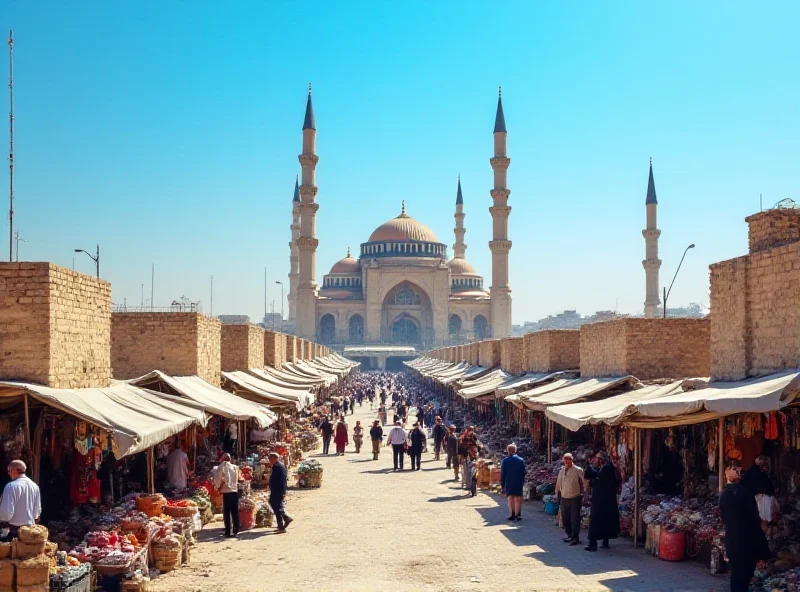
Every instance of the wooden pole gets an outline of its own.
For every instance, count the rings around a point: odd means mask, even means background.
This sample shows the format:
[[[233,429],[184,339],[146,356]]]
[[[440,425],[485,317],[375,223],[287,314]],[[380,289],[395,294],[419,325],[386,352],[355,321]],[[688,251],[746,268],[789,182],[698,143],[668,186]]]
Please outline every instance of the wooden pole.
[[[634,524],[634,548],[638,547],[639,537],[639,491],[640,469],[640,461],[641,457],[640,448],[640,434],[638,428],[632,428],[634,437],[634,510],[633,514]]]
[[[546,417],[547,427],[547,460],[548,464],[552,464],[552,422]]]
[[[32,453],[32,447],[30,426],[29,405],[29,395],[25,392],[24,399],[24,407],[25,429],[26,445],[30,453]]]
[[[718,421],[718,452],[719,456],[718,465],[718,491],[721,496],[724,486],[724,456],[725,452],[724,448],[725,444],[724,437],[724,424],[725,420],[721,417]]]

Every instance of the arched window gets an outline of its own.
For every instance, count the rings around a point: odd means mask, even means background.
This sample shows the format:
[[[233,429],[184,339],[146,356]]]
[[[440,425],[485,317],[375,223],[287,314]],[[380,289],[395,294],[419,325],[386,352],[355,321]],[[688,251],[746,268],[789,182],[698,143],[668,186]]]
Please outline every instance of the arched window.
[[[364,320],[362,316],[358,314],[354,314],[349,321],[349,343],[362,343],[364,338]]]
[[[421,304],[421,299],[419,295],[409,288],[404,288],[396,293],[394,300],[395,304],[402,305],[417,305]]]
[[[473,324],[473,330],[474,336],[476,340],[484,340],[487,336],[488,322],[485,316],[481,315],[477,315],[474,319]]]
[[[459,315],[455,314],[452,314],[449,319],[449,335],[453,336],[457,336],[461,333],[462,325],[462,321]]]
[[[319,333],[319,338],[322,343],[332,343],[335,338],[335,319],[333,315],[329,314],[325,314],[320,320]]]

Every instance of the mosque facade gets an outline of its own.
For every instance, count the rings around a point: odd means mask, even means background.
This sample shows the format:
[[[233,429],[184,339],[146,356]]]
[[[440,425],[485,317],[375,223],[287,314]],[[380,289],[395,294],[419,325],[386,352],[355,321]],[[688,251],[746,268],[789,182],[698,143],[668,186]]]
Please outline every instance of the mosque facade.
[[[355,253],[348,252],[323,277],[321,285],[316,284],[316,216],[318,208],[315,171],[319,158],[316,153],[316,128],[310,89],[303,128],[303,149],[299,158],[303,175],[295,184],[292,212],[289,285],[289,324],[299,336],[328,344],[373,344],[410,345],[423,348],[468,340],[510,336],[511,330],[511,292],[509,284],[508,257],[512,242],[508,239],[509,193],[506,175],[510,160],[505,152],[507,135],[501,95],[498,99],[494,130],[494,155],[490,160],[494,182],[490,194],[494,203],[489,209],[493,221],[493,239],[488,243],[492,256],[492,282],[487,289],[484,279],[466,259],[464,204],[460,178],[456,189],[453,257],[448,260],[447,246],[424,224],[408,215],[403,203],[399,215],[378,226]]]

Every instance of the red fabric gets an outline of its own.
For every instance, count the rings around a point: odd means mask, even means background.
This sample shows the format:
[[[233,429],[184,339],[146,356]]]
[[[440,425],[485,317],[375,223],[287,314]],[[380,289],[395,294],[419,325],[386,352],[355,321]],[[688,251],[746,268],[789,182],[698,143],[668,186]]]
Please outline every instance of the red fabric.
[[[337,424],[335,436],[334,441],[337,446],[343,446],[348,444],[348,435],[346,426],[342,424]]]

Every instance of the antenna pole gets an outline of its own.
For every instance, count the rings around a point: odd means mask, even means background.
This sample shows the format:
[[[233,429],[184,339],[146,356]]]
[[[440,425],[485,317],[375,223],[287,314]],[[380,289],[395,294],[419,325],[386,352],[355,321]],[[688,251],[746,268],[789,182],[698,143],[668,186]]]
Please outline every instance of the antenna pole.
[[[8,39],[9,51],[9,86],[10,100],[9,123],[10,139],[9,168],[10,172],[9,179],[9,261],[13,261],[14,223],[14,104],[13,81],[13,30],[10,30]]]

